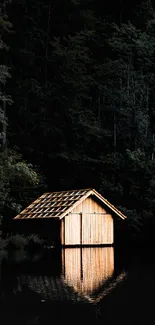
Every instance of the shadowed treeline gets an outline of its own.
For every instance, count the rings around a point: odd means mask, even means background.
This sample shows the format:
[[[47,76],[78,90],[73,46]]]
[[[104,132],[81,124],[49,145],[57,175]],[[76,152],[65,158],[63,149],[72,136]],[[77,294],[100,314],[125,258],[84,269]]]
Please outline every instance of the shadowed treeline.
[[[63,0],[63,2],[55,0],[12,1],[2,0],[0,4],[0,24],[1,34],[0,47],[1,51],[0,62],[0,180],[0,213],[3,217],[3,231],[10,234],[13,230],[11,219],[42,193],[74,189],[94,188],[128,217],[127,222],[127,235],[132,240],[154,242],[155,148],[155,98],[154,94],[155,74],[155,37],[154,30],[155,4],[153,0],[135,1],[130,5],[122,1],[109,2],[92,0]],[[31,222],[30,228],[40,231],[47,232],[39,225]],[[118,224],[118,230],[122,233]]]

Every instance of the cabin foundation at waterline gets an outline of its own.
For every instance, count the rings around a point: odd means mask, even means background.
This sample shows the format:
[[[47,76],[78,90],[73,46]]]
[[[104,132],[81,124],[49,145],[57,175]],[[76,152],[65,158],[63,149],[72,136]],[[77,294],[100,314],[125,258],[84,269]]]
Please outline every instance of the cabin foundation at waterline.
[[[56,243],[63,247],[82,246],[95,246],[114,245],[114,219],[120,218],[124,220],[126,217],[115,207],[96,191],[93,189],[86,189],[82,190],[79,190],[45,193],[13,219],[22,221],[23,219],[27,222],[29,219],[29,229],[33,229],[30,225],[35,221],[35,224],[44,223],[44,229],[48,228],[48,235],[51,231],[51,240],[53,238]]]

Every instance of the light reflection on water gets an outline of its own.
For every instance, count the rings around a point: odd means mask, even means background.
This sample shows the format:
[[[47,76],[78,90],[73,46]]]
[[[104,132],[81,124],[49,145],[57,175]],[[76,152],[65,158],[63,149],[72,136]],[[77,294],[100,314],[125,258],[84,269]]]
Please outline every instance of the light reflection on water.
[[[119,271],[115,270],[114,255],[114,247],[97,247],[93,248],[87,247],[89,248],[62,248],[61,253],[52,258],[50,256],[46,265],[42,260],[37,268],[37,262],[38,258],[33,258],[31,263],[29,264],[30,268],[26,270],[26,264],[25,264],[25,269],[20,268],[19,257],[22,254],[17,253],[17,269],[14,274],[11,274],[12,271],[7,271],[7,278],[5,272],[1,275],[0,284],[0,295],[1,303],[10,304],[17,304],[17,309],[19,302],[21,306],[27,304],[31,305],[31,306],[39,304],[37,311],[38,314],[35,313],[34,317],[38,317],[40,310],[40,305],[44,305],[47,303],[61,303],[61,309],[62,307],[62,303],[71,302],[82,305],[80,304],[97,306],[98,302],[111,292],[115,286],[125,278],[126,274],[124,271]],[[25,255],[23,255],[23,259],[25,262]],[[58,263],[61,267],[57,268]],[[57,271],[53,272],[54,268]]]
[[[140,320],[147,319],[149,314],[150,319],[154,319],[154,300],[151,300],[155,290],[155,282],[154,278],[155,270],[155,263],[152,257],[155,251],[149,250],[141,250],[141,252],[133,250],[131,252],[124,250],[122,251],[109,247],[104,248],[76,248],[64,249],[58,252],[50,252],[42,257],[39,262],[38,257],[30,261],[24,259],[24,263],[19,263],[19,253],[17,258],[18,262],[12,266],[7,263],[8,255],[4,254],[0,258],[0,263],[3,267],[0,270],[0,295],[1,317],[1,325],[6,324],[41,325],[51,325],[55,318],[59,321],[68,321],[69,319],[73,322],[72,313],[79,324],[87,317],[96,324],[96,318],[100,319],[102,323],[110,320],[114,322],[122,320],[126,322],[127,318],[132,322],[135,318],[138,325]]]
[[[75,291],[79,293],[80,295],[89,296],[95,295],[95,292],[109,279],[113,276],[114,272],[114,247],[107,247],[105,248],[76,248],[70,249],[70,248],[62,250],[62,273],[66,282],[69,286],[73,287]]]
[[[30,289],[38,294],[45,301],[61,300],[62,301],[66,300],[92,302],[100,300],[104,295],[104,291],[109,292],[107,287],[113,287],[116,283],[124,278],[125,274],[124,272],[120,273],[119,276],[115,277],[114,266],[114,247],[106,247],[104,248],[68,248],[62,249],[61,260],[62,258],[62,263],[61,274],[55,276],[44,273],[39,275],[33,274],[20,274],[17,276],[18,290],[22,291],[22,287],[26,285]]]
[[[43,268],[40,271],[40,275],[33,273],[29,272],[24,274],[24,270],[16,276],[17,280],[18,286],[22,291],[22,285],[28,285],[32,289],[40,294],[43,294],[43,296],[48,296],[48,299],[52,298],[52,289],[53,291],[53,296],[56,300],[56,293],[61,291],[61,286],[65,288],[65,293],[68,286],[68,291],[73,291],[81,296],[86,297],[94,297],[98,294],[98,290],[104,287],[107,283],[110,284],[110,280],[113,281],[115,276],[114,257],[114,247],[103,247],[105,248],[97,247],[93,248],[87,247],[89,248],[64,248],[61,252],[61,256],[58,256],[58,259],[61,258],[61,270],[60,274],[50,275],[45,275],[47,270]],[[19,265],[20,259],[20,255],[18,251],[14,256]],[[52,260],[50,261],[53,265],[53,268],[55,268],[58,261],[54,260],[54,264]],[[43,289],[47,287],[51,294],[45,294],[46,290]],[[34,262],[38,260],[38,255],[37,258],[33,257],[32,261]],[[120,273],[122,279],[124,272]],[[23,260],[25,260],[25,256],[23,254]]]
[[[116,285],[116,284],[124,279],[126,275],[126,271],[122,271],[115,277],[114,260],[114,247],[107,247],[103,248],[99,248],[84,248],[66,249],[62,250],[62,273],[64,277],[66,283],[76,291],[80,296],[85,298],[89,302],[96,303],[111,291]]]

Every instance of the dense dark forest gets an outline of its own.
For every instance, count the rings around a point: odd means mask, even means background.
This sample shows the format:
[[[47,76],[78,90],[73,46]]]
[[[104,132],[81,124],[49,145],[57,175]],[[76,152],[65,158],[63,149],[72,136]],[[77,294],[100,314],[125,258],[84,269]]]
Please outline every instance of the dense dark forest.
[[[128,216],[128,224],[132,234],[138,238],[153,239],[155,223],[154,219],[155,201],[155,1],[148,0],[131,3],[126,1],[66,0],[1,0],[0,7],[0,148],[0,213],[6,223],[30,202],[43,192],[93,187]]]

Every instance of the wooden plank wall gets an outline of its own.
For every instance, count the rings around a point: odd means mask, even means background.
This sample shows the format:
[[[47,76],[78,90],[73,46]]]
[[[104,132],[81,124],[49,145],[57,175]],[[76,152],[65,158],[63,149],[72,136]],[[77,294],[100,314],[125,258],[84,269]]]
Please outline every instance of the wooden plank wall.
[[[100,214],[95,215],[83,214],[82,217],[82,244],[85,245],[90,245],[101,244],[99,245],[108,244],[113,244],[113,230],[112,232],[113,225],[113,221],[111,217],[111,215],[98,215]]]
[[[98,247],[90,248],[64,248],[62,252],[62,256],[63,274],[67,283],[71,286],[79,293],[85,295],[91,295],[101,286],[113,275],[114,269],[114,247],[103,247],[105,248]]]
[[[107,212],[107,211],[93,199],[94,198],[88,197],[82,204],[82,211],[83,215],[82,222],[83,240],[82,244],[113,244],[113,217],[109,214],[103,214]],[[92,213],[94,213],[95,211],[96,215]]]
[[[66,220],[64,221],[65,225],[63,231],[64,231],[64,235],[63,237],[65,240],[64,244],[67,245],[80,245],[80,217],[79,213],[77,214],[73,214],[75,215],[69,214],[63,218]]]
[[[113,218],[112,215],[108,214],[105,209],[94,200],[90,197],[89,197],[79,205],[70,213],[62,219],[61,232],[62,245],[96,245],[113,244],[114,240]],[[80,215],[82,211],[82,219]],[[81,221],[82,220],[82,224]]]

